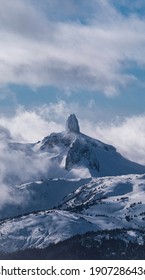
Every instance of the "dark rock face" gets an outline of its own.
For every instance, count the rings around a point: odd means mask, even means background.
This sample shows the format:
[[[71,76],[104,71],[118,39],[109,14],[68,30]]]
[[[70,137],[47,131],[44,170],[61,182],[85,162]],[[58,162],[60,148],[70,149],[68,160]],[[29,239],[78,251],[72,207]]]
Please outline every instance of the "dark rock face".
[[[76,118],[75,114],[71,114],[68,118],[66,124],[66,130],[67,132],[80,133],[80,130],[77,118]]]
[[[69,150],[66,159],[66,167],[65,165],[66,170],[70,170],[76,165],[84,165],[88,167],[90,170],[90,168],[95,170],[99,172],[99,162],[98,162],[96,154],[93,154],[93,151],[91,150],[91,146],[87,145],[87,144],[84,140],[84,142],[78,139],[76,139],[72,145],[72,146]]]

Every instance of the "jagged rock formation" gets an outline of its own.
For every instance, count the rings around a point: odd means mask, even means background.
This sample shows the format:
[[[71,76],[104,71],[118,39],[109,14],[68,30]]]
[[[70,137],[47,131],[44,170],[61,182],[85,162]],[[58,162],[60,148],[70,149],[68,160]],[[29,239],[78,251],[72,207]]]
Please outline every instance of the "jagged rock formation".
[[[69,132],[79,133],[80,131],[80,130],[77,118],[76,118],[75,114],[71,114],[68,118],[66,124],[66,131]]]
[[[69,172],[76,169],[83,169],[87,170],[87,177],[90,176],[96,177],[100,176],[119,175],[131,173],[141,173],[145,172],[145,167],[138,164],[132,162],[124,158],[116,151],[115,147],[111,145],[106,144],[98,140],[92,138],[80,132],[80,129],[78,121],[75,115],[71,114],[68,118],[66,124],[66,128],[64,132],[58,133],[53,133],[43,139],[39,145],[40,150],[50,153],[50,158],[57,163],[63,168]],[[79,176],[82,174],[80,172]]]

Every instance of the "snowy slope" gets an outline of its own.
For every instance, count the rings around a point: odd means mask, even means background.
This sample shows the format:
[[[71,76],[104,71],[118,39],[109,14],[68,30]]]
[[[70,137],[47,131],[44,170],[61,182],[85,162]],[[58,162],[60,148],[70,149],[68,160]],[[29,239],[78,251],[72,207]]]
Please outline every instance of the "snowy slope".
[[[56,243],[79,233],[83,233],[94,230],[98,230],[97,226],[90,223],[85,220],[77,215],[69,213],[69,212],[53,210],[53,211],[40,212],[36,214],[32,214],[15,219],[8,220],[0,224],[0,252],[8,253],[20,250],[23,250],[27,248],[42,248],[47,246],[51,243]]]
[[[128,226],[134,228],[144,228],[145,224],[145,175],[125,175],[123,176],[105,177],[94,179],[89,183],[79,188],[72,194],[65,198],[66,202],[62,205],[62,209],[78,212],[86,216],[88,221],[95,223],[103,229],[109,228],[111,229],[119,226],[124,227]]]
[[[66,180],[62,179],[44,179],[46,180],[31,182],[32,183],[22,184],[23,185],[13,187],[11,191],[11,197],[14,197],[11,201],[4,204],[3,208],[0,209],[0,220],[7,218],[14,217],[42,210],[46,210],[54,208],[63,203],[63,201],[65,198],[69,193],[74,191],[79,187],[90,181],[91,179]]]
[[[33,247],[40,248],[46,247],[51,243],[57,243],[57,242],[68,238],[77,234],[81,234],[90,231],[118,229],[127,228],[127,235],[124,235],[124,240],[138,240],[138,242],[142,242],[143,237],[141,232],[137,234],[136,231],[144,229],[145,225],[145,175],[125,175],[123,176],[105,177],[93,179],[88,182],[83,182],[84,184],[76,189],[72,187],[71,191],[57,208],[57,210],[42,211],[2,221],[0,225],[0,251],[6,252],[10,252]]]

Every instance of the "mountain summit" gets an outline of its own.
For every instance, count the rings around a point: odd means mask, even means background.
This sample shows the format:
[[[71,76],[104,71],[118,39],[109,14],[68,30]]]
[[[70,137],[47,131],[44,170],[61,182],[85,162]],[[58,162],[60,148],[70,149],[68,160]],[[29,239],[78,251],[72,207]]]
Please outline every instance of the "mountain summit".
[[[145,166],[129,161],[116,151],[116,148],[112,146],[90,137],[80,132],[80,128],[76,116],[72,113],[68,118],[66,123],[66,127],[65,131],[58,133],[53,133],[43,139],[39,144],[35,144],[36,150],[38,145],[39,152],[45,152],[49,157],[50,163],[52,162],[55,166],[55,170],[60,168],[67,171],[65,174],[78,172],[80,177],[81,173],[83,177],[91,177],[112,176],[130,174],[137,174],[145,173]]]
[[[69,132],[80,133],[80,130],[77,118],[76,118],[75,114],[71,114],[68,118],[66,124],[66,131]]]

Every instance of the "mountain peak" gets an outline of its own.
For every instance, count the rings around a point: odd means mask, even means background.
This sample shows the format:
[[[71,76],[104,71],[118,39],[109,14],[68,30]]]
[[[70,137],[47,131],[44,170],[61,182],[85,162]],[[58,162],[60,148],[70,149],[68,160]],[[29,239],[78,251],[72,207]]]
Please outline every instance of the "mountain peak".
[[[75,115],[76,114],[71,114],[68,118],[66,124],[66,130],[67,132],[80,133],[80,129],[78,121]]]

